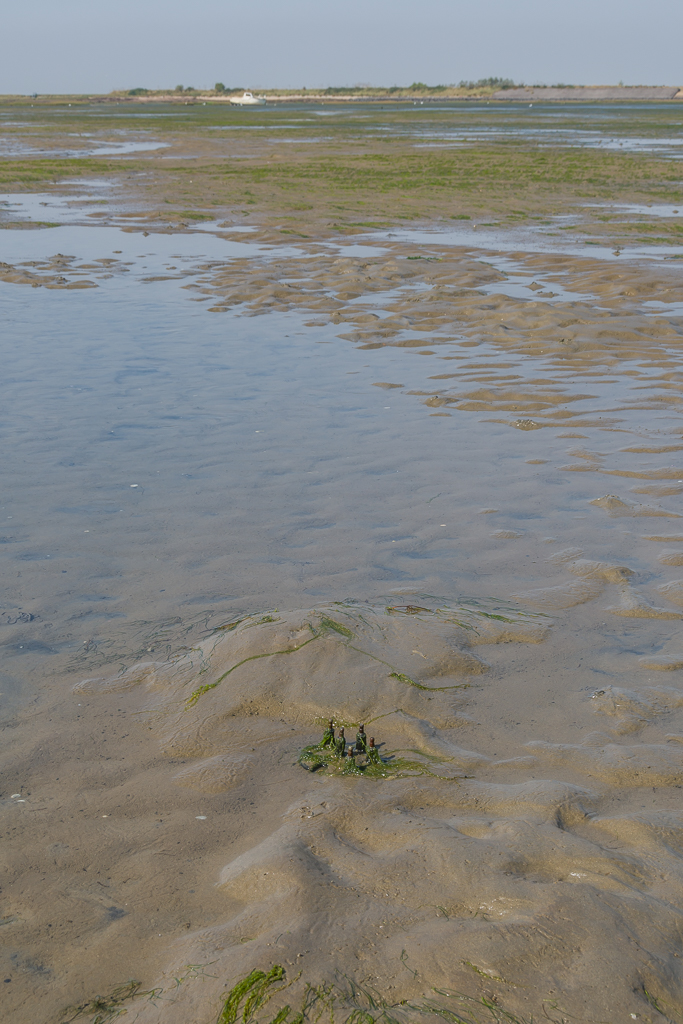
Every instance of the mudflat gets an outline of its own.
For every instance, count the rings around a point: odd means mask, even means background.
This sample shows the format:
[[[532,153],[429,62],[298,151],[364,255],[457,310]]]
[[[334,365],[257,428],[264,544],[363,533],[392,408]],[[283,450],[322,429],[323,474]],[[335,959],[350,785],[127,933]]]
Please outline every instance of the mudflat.
[[[473,104],[278,108],[31,106],[28,102],[3,109],[0,284],[9,327],[4,340],[2,691],[2,996],[9,1020],[178,1022],[414,1021],[664,1021],[683,1015],[683,680],[683,460],[681,340],[683,328],[681,135],[676,104]],[[378,760],[335,756],[316,748],[329,721],[352,741],[361,723],[377,743]]]

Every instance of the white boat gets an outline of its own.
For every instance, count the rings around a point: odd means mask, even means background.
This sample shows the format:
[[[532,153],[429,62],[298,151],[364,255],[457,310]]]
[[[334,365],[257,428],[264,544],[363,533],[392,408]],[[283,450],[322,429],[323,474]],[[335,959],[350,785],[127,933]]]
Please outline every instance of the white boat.
[[[230,103],[234,105],[244,106],[261,105],[266,105],[266,99],[261,97],[255,97],[250,91],[245,91],[242,96],[232,97],[230,99]]]

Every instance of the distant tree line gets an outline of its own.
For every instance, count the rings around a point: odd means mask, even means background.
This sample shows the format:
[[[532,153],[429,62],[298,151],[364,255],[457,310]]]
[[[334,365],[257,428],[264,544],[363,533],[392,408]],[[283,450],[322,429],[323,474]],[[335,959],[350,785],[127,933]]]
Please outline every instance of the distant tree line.
[[[417,81],[408,86],[374,87],[364,85],[329,87],[315,91],[327,96],[374,93],[385,93],[390,95],[407,92],[416,93],[440,93],[455,88],[471,91],[486,90],[504,90],[527,87],[525,83],[502,77],[488,77],[474,81],[462,80],[455,86],[442,84],[431,86],[423,82]],[[235,92],[235,88],[227,87],[223,82],[216,82],[212,91],[218,94]],[[201,91],[192,86],[181,85],[176,86],[173,91],[178,94],[196,93]],[[155,91],[140,87],[128,90],[128,96],[143,96]],[[551,88],[571,89],[577,86],[564,83],[556,83]],[[543,84],[535,84],[532,88],[549,88]]]
[[[467,81],[463,80],[459,82],[459,87],[472,90],[486,88],[493,88],[499,90],[505,90],[517,87],[516,83],[512,79],[497,77],[490,77],[472,81]]]
[[[497,77],[491,77],[472,81],[461,80],[457,86],[441,84],[431,86],[421,81],[416,81],[408,86],[400,86],[396,85],[386,88],[376,87],[371,91],[379,91],[391,94],[403,92],[425,92],[434,93],[443,92],[453,88],[472,90],[491,89],[501,90],[519,87],[523,83],[515,83],[512,79]],[[329,87],[321,92],[327,95],[362,93],[368,91],[368,87],[356,86],[348,87]]]
[[[130,96],[141,96],[165,90],[151,90],[141,87],[132,88],[126,93]],[[185,86],[181,84],[175,87],[172,91],[179,94],[202,92],[206,90],[199,90],[192,86]],[[229,92],[234,91],[227,87],[222,83],[216,83],[213,90],[218,93]]]

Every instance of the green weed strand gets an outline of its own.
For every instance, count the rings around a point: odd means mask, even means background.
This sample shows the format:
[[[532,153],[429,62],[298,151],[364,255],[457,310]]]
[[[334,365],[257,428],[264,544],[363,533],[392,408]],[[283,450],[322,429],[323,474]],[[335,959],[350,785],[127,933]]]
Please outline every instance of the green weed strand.
[[[389,678],[394,678],[403,683],[424,691],[437,692],[442,692],[460,689],[468,688],[470,684],[457,684],[445,687],[430,687],[419,683],[403,673],[392,671]]]
[[[319,638],[320,634],[316,633],[313,637],[294,647],[277,651],[264,653],[251,656],[242,660],[222,674],[214,683],[204,685],[193,692],[187,699],[185,703],[186,710],[194,706],[203,694],[215,688],[229,675],[234,671],[246,663],[263,658],[287,654],[294,653],[300,650],[308,644]]]

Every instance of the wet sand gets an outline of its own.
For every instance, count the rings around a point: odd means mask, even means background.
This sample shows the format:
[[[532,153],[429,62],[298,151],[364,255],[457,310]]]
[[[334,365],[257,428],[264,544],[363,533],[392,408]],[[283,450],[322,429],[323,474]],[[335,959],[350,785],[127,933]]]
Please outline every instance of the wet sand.
[[[13,1021],[107,1020],[124,1008],[132,1021],[187,1024],[217,1019],[233,986],[252,971],[282,965],[288,985],[250,1016],[270,1022],[285,1004],[313,1018],[483,1020],[676,1020],[681,1014],[683,670],[683,483],[680,350],[683,297],[673,206],[658,245],[607,234],[594,249],[530,227],[446,230],[423,209],[419,225],[354,228],[351,240],[318,225],[292,238],[263,210],[252,232],[230,233],[222,221],[170,226],[149,197],[163,179],[153,177],[126,201],[113,185],[117,208],[93,224],[94,185],[60,206],[64,185],[25,201],[32,216],[52,202],[62,228],[4,231],[0,284],[11,324],[5,358],[5,584],[1,623],[3,758],[3,1000]],[[381,745],[387,777],[305,771],[298,752],[318,740],[330,715],[352,738],[360,721]]]

